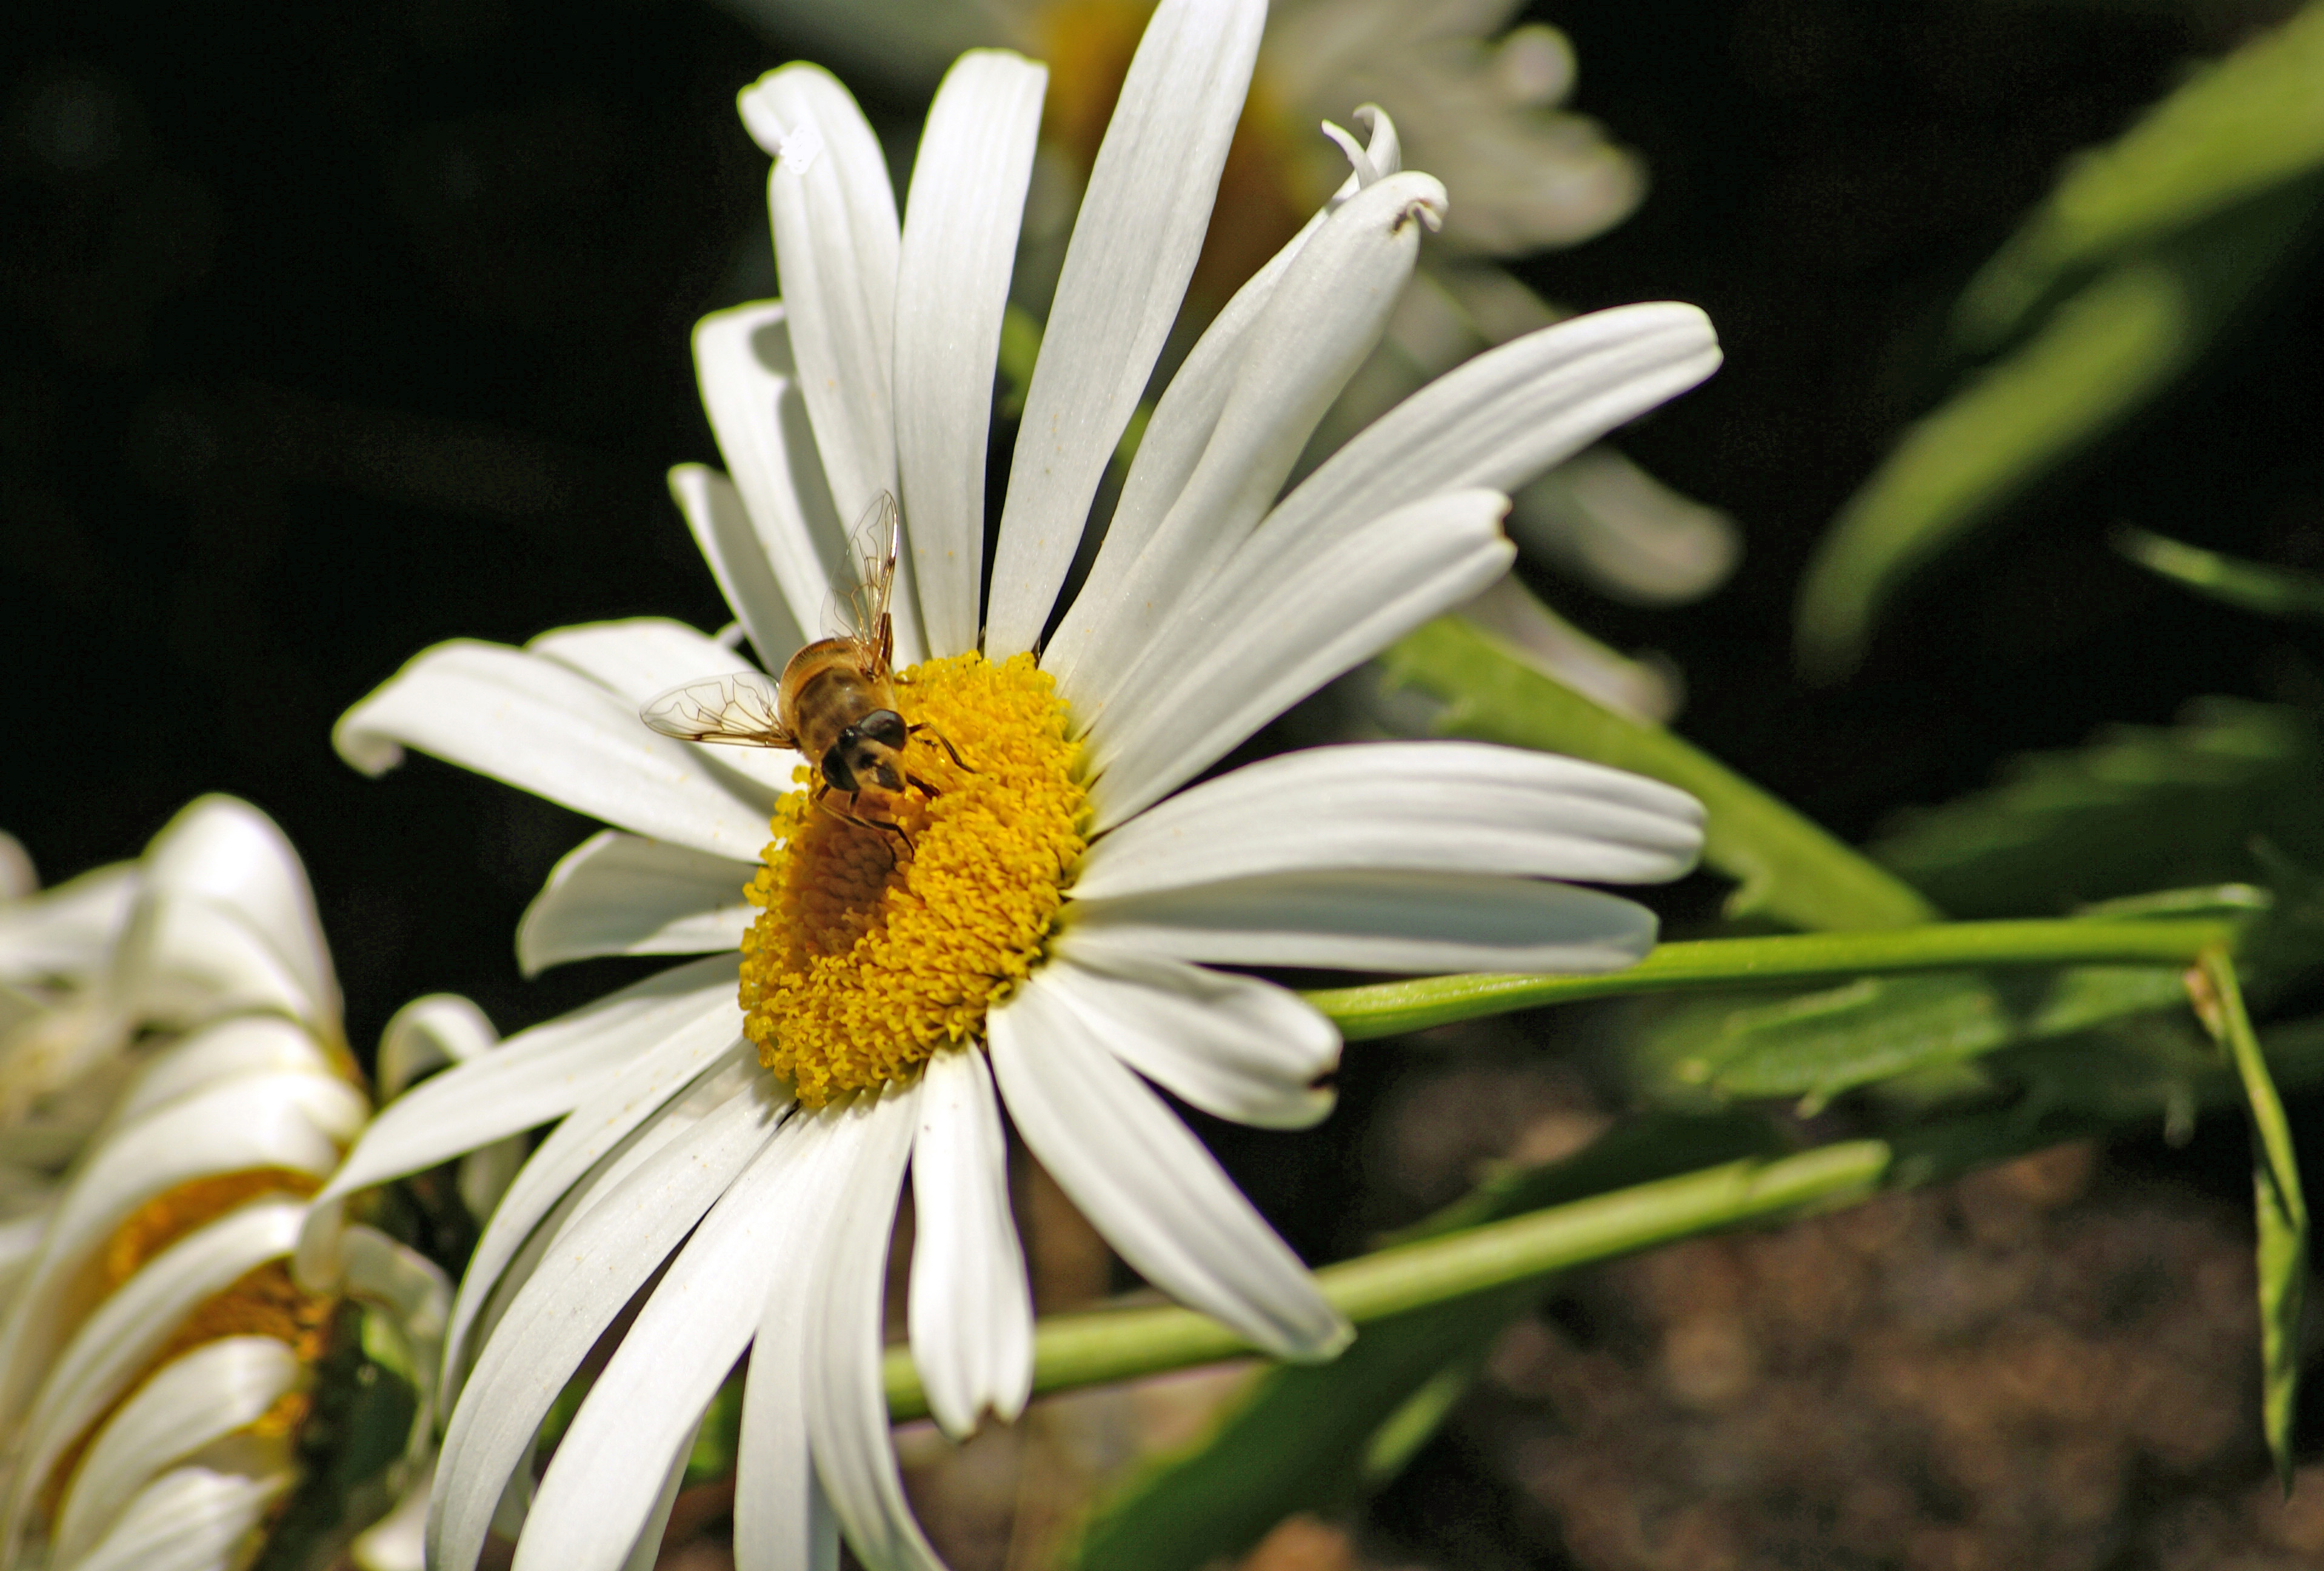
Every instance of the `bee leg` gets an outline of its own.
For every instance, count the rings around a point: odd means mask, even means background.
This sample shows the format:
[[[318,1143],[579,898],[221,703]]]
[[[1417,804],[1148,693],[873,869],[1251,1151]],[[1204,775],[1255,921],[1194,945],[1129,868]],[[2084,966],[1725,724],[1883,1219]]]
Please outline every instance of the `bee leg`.
[[[973,774],[980,772],[966,765],[949,740],[926,724],[922,723],[908,727],[908,735],[917,735],[924,732],[932,737],[945,751],[954,764],[964,771]]]
[[[827,794],[819,794],[815,797],[816,805],[837,820],[853,826],[896,837],[902,843],[905,857],[909,858],[916,849],[910,836],[901,826],[891,822],[867,817],[854,810],[857,794],[850,794],[850,808],[843,809],[832,804]]]

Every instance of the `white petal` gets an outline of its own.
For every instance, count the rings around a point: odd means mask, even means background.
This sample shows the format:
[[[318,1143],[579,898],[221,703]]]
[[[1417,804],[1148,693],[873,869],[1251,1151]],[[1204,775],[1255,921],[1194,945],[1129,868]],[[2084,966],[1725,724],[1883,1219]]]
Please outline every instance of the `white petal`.
[[[282,831],[266,814],[238,798],[213,794],[200,798],[180,812],[149,844],[142,864],[146,894],[193,897],[233,911],[267,939],[316,1007],[337,1015],[337,998],[328,951],[302,864]]]
[[[1551,882],[1476,873],[1401,871],[1310,871],[1277,874],[1117,899],[1073,904],[1074,924],[1058,941],[1056,953],[1083,960],[1124,952],[1240,966],[1282,966],[1422,973],[1469,971],[1599,972],[1634,964],[1655,942],[1657,919],[1646,908],[1611,895]]]
[[[302,964],[233,907],[197,895],[149,888],[139,899],[115,951],[106,984],[114,1006],[128,1015],[151,1023],[186,1030],[232,1013],[277,1011],[326,1030],[336,1029],[337,1001],[335,986],[318,995]]]
[[[146,1116],[121,1125],[77,1173],[53,1214],[38,1259],[32,1267],[0,1337],[0,1411],[14,1410],[32,1384],[45,1376],[81,1269],[115,1228],[138,1207],[180,1183],[225,1172],[276,1169],[323,1178],[337,1164],[340,1141],[352,1141],[368,1109],[361,1094],[344,1082],[303,1073],[239,1076],[161,1107]]]
[[[763,301],[710,315],[696,324],[693,343],[699,390],[711,425],[766,559],[795,622],[809,639],[823,631],[835,580],[845,581],[853,569],[847,558],[847,522],[842,521],[817,453],[793,345],[789,314],[781,301]],[[760,650],[766,660],[788,659],[790,649]]]
[[[1095,161],[1065,259],[1019,429],[1003,513],[987,620],[986,653],[994,659],[1031,648],[1042,631],[1081,537],[1101,475],[1148,381],[1198,257],[1232,131],[1240,111],[1265,18],[1264,0],[1164,0],[1147,26]]]
[[[738,858],[755,858],[763,844],[776,792],[717,764],[700,746],[657,735],[639,717],[634,704],[560,663],[497,645],[457,640],[431,647],[339,719],[333,739],[343,758],[364,772],[377,775],[400,762],[406,745],[639,833]]]
[[[978,51],[964,55],[946,76],[927,114],[908,198],[897,284],[894,350],[897,464],[930,652],[945,656],[977,648],[991,400],[1001,329],[1039,123],[1047,69],[1002,51]]]
[[[689,1457],[683,1449],[668,1466],[659,1494],[622,1565],[622,1571],[652,1571],[659,1560],[659,1553],[678,1494],[682,1488]]]
[[[739,96],[744,124],[763,149],[777,158],[768,186],[778,272],[807,413],[838,519],[851,529],[880,493],[897,490],[895,418],[890,386],[894,365],[894,319],[900,239],[893,194],[879,141],[844,87],[820,67],[796,61],[769,73]],[[923,655],[908,558],[899,568],[894,603],[898,665],[915,664]]]
[[[618,694],[632,706],[641,706],[680,684],[730,673],[746,666],[732,650],[692,627],[668,619],[642,617],[557,629],[529,640],[526,650],[576,670]],[[703,758],[715,768],[741,772],[759,788],[779,795],[791,788],[792,772],[803,760],[787,749],[697,743]]]
[[[1352,173],[1331,203],[1317,211],[1290,241],[1240,288],[1208,326],[1183,363],[1173,373],[1145,428],[1087,582],[1045,652],[1046,665],[1070,660],[1098,625],[1090,613],[1100,603],[1119,600],[1119,583],[1179,496],[1206,450],[1245,362],[1253,330],[1295,259],[1341,203],[1358,193],[1362,181]],[[1398,170],[1396,133],[1388,116],[1373,118],[1373,135],[1366,154],[1378,176]]]
[[[699,464],[682,464],[669,471],[668,485],[722,593],[762,664],[776,669],[808,639],[771,568],[739,491],[725,475]]]
[[[302,1378],[298,1359],[287,1344],[264,1336],[236,1336],[197,1347],[160,1369],[131,1396],[97,1435],[73,1475],[51,1537],[53,1560],[66,1565],[88,1551],[134,1497],[158,1473],[214,1440],[254,1422]]]
[[[1474,595],[1506,570],[1514,552],[1498,528],[1507,501],[1496,492],[1449,492],[1392,512],[1319,546],[1296,574],[1270,582],[1239,578],[1231,568],[1167,627],[1090,740],[1086,767],[1100,773],[1093,786],[1096,830],[1110,830],[1182,785],[1283,710],[1434,615]]]
[[[1126,896],[1283,871],[1396,868],[1493,873],[1612,882],[1665,882],[1692,870],[1701,849],[1704,812],[1692,796],[1659,782],[1604,766],[1530,749],[1448,740],[1342,745],[1306,749],[1250,765],[1183,792],[1097,841],[1084,857],[1073,890],[1076,899]]]
[[[336,1079],[340,1072],[309,1033],[290,1021],[276,1015],[254,1015],[225,1020],[181,1038],[146,1061],[107,1115],[107,1124],[115,1128],[145,1116],[168,1104],[243,1075],[305,1073]]]
[[[1506,492],[1527,482],[1606,432],[1696,384],[1716,369],[1721,357],[1709,320],[1692,306],[1657,302],[1600,311],[1548,326],[1478,355],[1428,385],[1359,434],[1283,501],[1226,570],[1252,578],[1296,571],[1319,531],[1339,531],[1434,492],[1476,485]]]
[[[809,1441],[805,1386],[807,1326],[818,1309],[824,1282],[816,1270],[840,1199],[853,1176],[862,1122],[840,1107],[794,1115],[791,1177],[797,1187],[785,1210],[788,1229],[779,1250],[796,1268],[778,1273],[763,1302],[745,1382],[738,1450],[733,1544],[738,1571],[838,1571],[838,1522],[815,1475]]]
[[[555,1236],[671,1141],[684,1135],[745,1084],[757,1068],[754,1049],[739,1039],[738,1022],[730,1015],[678,1033],[645,1049],[558,1126],[527,1161],[493,1212],[463,1272],[447,1346],[447,1376],[455,1385],[465,1371],[473,1349]]]
[[[806,1411],[816,1470],[852,1548],[869,1571],[945,1571],[905,1500],[890,1435],[882,1376],[882,1300],[885,1270],[899,1191],[918,1121],[918,1084],[861,1096],[838,1121],[857,1130],[848,1170],[833,1202],[822,1252],[812,1271],[816,1292],[805,1328]]]
[[[455,994],[434,994],[409,1002],[393,1015],[382,1033],[375,1079],[382,1101],[393,1100],[422,1076],[442,1067],[466,1062],[498,1047],[501,1038],[489,1019],[473,1001]]]
[[[1680,604],[1705,595],[1732,573],[1741,551],[1740,533],[1733,518],[1671,490],[1609,446],[1600,446],[1578,455],[1516,492],[1510,530],[1521,548],[1561,563],[1612,597],[1645,606]]]
[[[736,657],[731,650],[693,627],[664,617],[638,617],[563,627],[536,636],[524,645],[525,651],[553,661],[586,676],[633,704],[641,704],[679,683],[735,668]]]
[[[86,978],[99,969],[140,887],[137,866],[124,862],[99,868],[46,891],[0,904],[0,978],[23,981],[56,978]]]
[[[1083,593],[1043,661],[1084,724],[1102,709],[1160,627],[1241,546],[1274,501],[1318,421],[1377,343],[1416,259],[1420,233],[1446,206],[1443,187],[1425,173],[1406,173],[1376,182],[1339,208],[1290,264],[1250,334],[1241,367],[1201,459],[1167,515],[1117,580]],[[1088,629],[1076,643],[1067,637],[1080,627]]]
[[[519,964],[527,977],[567,960],[612,954],[687,954],[736,950],[758,912],[741,896],[758,866],[606,830],[592,837],[560,860],[521,921],[516,939]]]
[[[132,1502],[91,1555],[59,1571],[231,1571],[242,1562],[249,1537],[298,1475],[289,1467],[256,1474],[189,1466],[165,1475]]]
[[[263,1263],[287,1255],[297,1236],[302,1208],[295,1202],[276,1199],[252,1202],[193,1232],[153,1258],[88,1314],[63,1350],[43,1360],[42,1383],[21,1431],[6,1538],[11,1546],[57,1460],[151,1361],[195,1308]],[[9,1410],[23,1412],[23,1397],[15,1395]]]
[[[1026,1264],[1009,1205],[1006,1139],[983,1055],[966,1050],[940,1052],[926,1065],[911,1165],[916,1217],[908,1303],[910,1346],[931,1410],[946,1432],[959,1438],[973,1432],[987,1406],[1004,1422],[1016,1419],[1030,1393],[1032,1309]]]
[[[653,1507],[665,1471],[689,1447],[705,1408],[752,1339],[775,1274],[804,1268],[790,1248],[795,1184],[789,1171],[799,1138],[787,1125],[757,1154],[711,1208],[655,1288],[561,1439],[530,1512],[517,1557],[518,1571],[615,1568]]]
[[[1224,1323],[1263,1350],[1282,1358],[1314,1361],[1335,1355],[1353,1332],[1320,1295],[1305,1268],[1167,1105],[1099,1043],[1044,970],[988,1019],[992,1069],[1010,1113],[1028,1147],[1115,1250],[1157,1288]]]
[[[670,969],[508,1039],[497,1050],[423,1081],[379,1113],[318,1199],[324,1202],[385,1181],[425,1170],[464,1153],[565,1115],[598,1092],[641,1054],[672,1038],[731,1040],[738,1020],[733,960],[720,955]]]
[[[1073,933],[1059,942],[1054,964],[1045,974],[1056,997],[1081,1016],[1089,1034],[1131,1068],[1204,1112],[1239,1123],[1269,1128],[1307,1128],[1329,1115],[1335,1095],[1314,1083],[1338,1066],[1342,1039],[1331,1023],[1293,993],[1256,978],[1208,970],[1122,945],[1077,941]]]
[[[663,1148],[569,1232],[531,1278],[481,1352],[446,1429],[429,1529],[429,1563],[447,1571],[471,1571],[511,1472],[529,1456],[539,1424],[564,1384],[610,1322],[769,1138],[778,1108],[759,1085],[741,1089],[680,1142]]]

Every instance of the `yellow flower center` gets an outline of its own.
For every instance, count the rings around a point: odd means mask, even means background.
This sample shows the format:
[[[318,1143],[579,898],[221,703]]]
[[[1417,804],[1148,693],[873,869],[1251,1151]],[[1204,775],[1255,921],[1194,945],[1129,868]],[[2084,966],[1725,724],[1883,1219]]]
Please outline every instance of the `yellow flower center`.
[[[979,1041],[988,1012],[1010,995],[1034,966],[1084,843],[1085,794],[1074,777],[1078,745],[1066,739],[1066,707],[1028,654],[993,666],[972,653],[915,666],[894,678],[896,711],[920,731],[907,743],[906,768],[935,791],[863,792],[853,805],[858,817],[895,825],[903,836],[842,820],[849,798],[833,791],[819,809],[809,788],[784,796],[770,824],[774,838],[745,896],[762,909],[742,942],[740,999],[762,1062],[789,1080],[805,1106],[908,1078],[937,1051]],[[809,787],[814,778],[804,765],[794,777]]]

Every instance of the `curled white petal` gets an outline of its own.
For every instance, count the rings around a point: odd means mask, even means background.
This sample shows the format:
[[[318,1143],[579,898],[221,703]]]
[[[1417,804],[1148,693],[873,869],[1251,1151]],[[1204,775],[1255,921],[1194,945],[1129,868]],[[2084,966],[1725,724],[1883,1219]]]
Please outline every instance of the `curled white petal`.
[[[520,966],[528,976],[564,961],[608,954],[687,954],[736,950],[758,912],[741,895],[757,870],[755,864],[605,830],[589,839],[560,859],[520,922],[516,942]]]

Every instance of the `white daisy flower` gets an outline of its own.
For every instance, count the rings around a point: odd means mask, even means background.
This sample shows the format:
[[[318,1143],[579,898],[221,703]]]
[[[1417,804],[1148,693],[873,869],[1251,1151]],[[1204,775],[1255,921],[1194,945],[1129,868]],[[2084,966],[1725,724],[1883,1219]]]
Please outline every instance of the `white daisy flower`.
[[[375,773],[415,746],[609,823],[560,862],[518,933],[527,968],[599,954],[704,954],[419,1085],[367,1130],[325,1201],[560,1118],[493,1212],[461,1285],[446,1351],[452,1410],[429,1528],[431,1565],[463,1571],[529,1494],[539,1424],[586,1353],[657,1272],[662,1273],[559,1442],[522,1525],[518,1566],[613,1566],[657,1539],[704,1404],[747,1349],[735,1546],[742,1567],[828,1564],[835,1520],[869,1566],[935,1564],[903,1501],[882,1397],[880,1302],[891,1222],[908,1164],[917,1211],[908,1329],[933,1411],[952,1434],[1021,1410],[1031,1384],[1029,1291],[1007,1199],[1001,1115],[1121,1255],[1150,1282],[1282,1358],[1328,1358],[1351,1334],[1293,1255],[1148,1082],[1225,1118],[1296,1128],[1328,1112],[1337,1033],[1295,994],[1213,963],[1417,971],[1615,968],[1650,946],[1650,913],[1554,879],[1662,880],[1693,865],[1701,808],[1661,784],[1560,758],[1459,742],[1322,748],[1189,784],[1289,703],[1504,573],[1503,491],[1710,372],[1719,352],[1699,311],[1655,304],[1583,317],[1484,355],[1405,403],[1278,500],[1306,436],[1374,340],[1446,195],[1432,176],[1403,171],[1386,116],[1337,198],[1218,315],[1157,406],[1085,581],[1044,643],[1102,476],[1179,308],[1256,52],[1264,12],[1250,0],[1166,0],[1146,32],[1091,179],[1025,409],[985,591],[984,470],[993,361],[1047,73],[1000,51],[964,56],[936,96],[900,225],[878,142],[840,84],[814,66],[785,66],[742,95],[745,124],[777,159],[769,187],[785,298],[708,317],[695,338],[705,401],[733,473],[678,469],[672,487],[744,634],[772,662],[792,653],[852,579],[846,525],[893,492],[908,539],[894,593],[892,703],[820,757],[692,744],[646,729],[637,706],[741,664],[724,644],[650,618],[551,631],[521,650],[462,640],[427,650],[340,721],[341,753]],[[895,789],[844,789],[882,760],[902,764]]]
[[[349,1226],[335,1242],[339,1271],[317,1291],[293,1285],[287,1264],[312,1195],[337,1166],[370,1110],[340,1039],[337,987],[302,867],[272,822],[248,804],[213,795],[189,806],[135,865],[69,884],[129,891],[109,930],[102,976],[90,985],[114,1019],[145,1029],[138,1059],[45,1213],[0,1331],[0,1439],[6,1459],[0,1562],[67,1571],[168,1566],[195,1571],[244,1566],[300,1475],[297,1443],[336,1314],[348,1299],[381,1306],[424,1388],[431,1384],[451,1288],[433,1265],[369,1227]],[[429,1437],[425,1414],[411,1430],[416,1446]],[[41,931],[63,932],[51,911]]]

